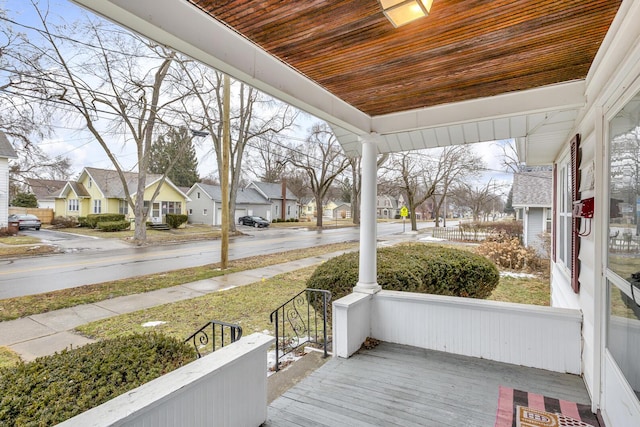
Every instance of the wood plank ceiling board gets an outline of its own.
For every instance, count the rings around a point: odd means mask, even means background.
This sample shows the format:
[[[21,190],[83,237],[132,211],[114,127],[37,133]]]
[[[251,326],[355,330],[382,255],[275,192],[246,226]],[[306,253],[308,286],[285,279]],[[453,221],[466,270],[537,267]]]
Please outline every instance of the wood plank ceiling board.
[[[473,122],[475,123],[467,123],[463,124],[463,129],[465,137],[465,140],[471,143],[479,142],[479,134],[478,127],[477,123]]]
[[[394,28],[383,15],[377,0],[287,0],[231,0],[223,2],[211,0],[188,0],[201,9],[340,98],[367,114],[373,116],[490,96],[584,78],[620,4],[620,0],[435,0],[429,16],[399,28]]]
[[[484,121],[478,122],[478,126],[480,135],[480,141],[491,141],[496,139],[494,130],[493,121],[491,120]]]
[[[447,146],[452,144],[448,129],[448,127],[438,127],[434,129],[436,138],[436,143],[438,147],[442,147]]]
[[[465,138],[462,125],[452,125],[450,126],[449,127],[449,131],[450,139],[451,143],[456,145],[461,144],[463,144],[467,142]]]
[[[527,136],[527,117],[523,115],[519,116],[515,116],[510,118],[511,138]]]

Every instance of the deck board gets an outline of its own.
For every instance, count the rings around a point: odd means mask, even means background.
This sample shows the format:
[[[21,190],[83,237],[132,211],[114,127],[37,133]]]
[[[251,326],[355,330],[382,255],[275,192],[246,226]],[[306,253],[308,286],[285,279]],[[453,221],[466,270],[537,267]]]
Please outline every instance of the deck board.
[[[414,426],[489,427],[494,424],[498,398],[498,389],[501,385],[586,404],[591,403],[581,377],[474,358],[386,343],[382,343],[374,349],[362,351],[348,359],[333,358],[307,378],[286,392],[269,406],[266,427],[307,426],[311,427],[342,426]]]

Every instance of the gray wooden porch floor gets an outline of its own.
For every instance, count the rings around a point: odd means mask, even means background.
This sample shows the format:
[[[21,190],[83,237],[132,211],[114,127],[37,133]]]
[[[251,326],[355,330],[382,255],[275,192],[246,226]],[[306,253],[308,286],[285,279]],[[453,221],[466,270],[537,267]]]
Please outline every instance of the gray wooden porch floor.
[[[287,426],[427,426],[490,427],[494,425],[500,385],[586,404],[591,403],[583,382],[578,376],[506,364],[480,359],[386,343],[381,343],[375,349],[362,351],[348,359],[333,358],[304,380],[286,392],[268,407],[268,419],[264,426],[272,427]]]

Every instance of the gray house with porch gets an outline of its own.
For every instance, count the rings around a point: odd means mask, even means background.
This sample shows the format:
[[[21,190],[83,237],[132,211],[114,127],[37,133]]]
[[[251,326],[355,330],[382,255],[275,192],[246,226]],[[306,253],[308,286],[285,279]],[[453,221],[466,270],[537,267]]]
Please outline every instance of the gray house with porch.
[[[221,204],[222,202],[220,186],[196,183],[188,190],[187,195],[191,200],[187,202],[187,208],[189,223],[196,224],[205,224],[215,226],[221,225]],[[260,216],[266,218],[271,209],[271,202],[267,199],[259,192],[252,188],[238,189],[236,200],[236,208],[234,214],[234,220],[236,223],[241,216],[250,215]]]

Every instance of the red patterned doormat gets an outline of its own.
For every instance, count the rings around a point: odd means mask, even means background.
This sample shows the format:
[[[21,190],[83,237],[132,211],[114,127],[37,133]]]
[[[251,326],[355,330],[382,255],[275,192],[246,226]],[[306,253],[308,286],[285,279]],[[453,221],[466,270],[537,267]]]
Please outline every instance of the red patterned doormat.
[[[591,406],[548,397],[542,395],[500,386],[498,405],[495,427],[600,427],[595,415],[591,411]]]

